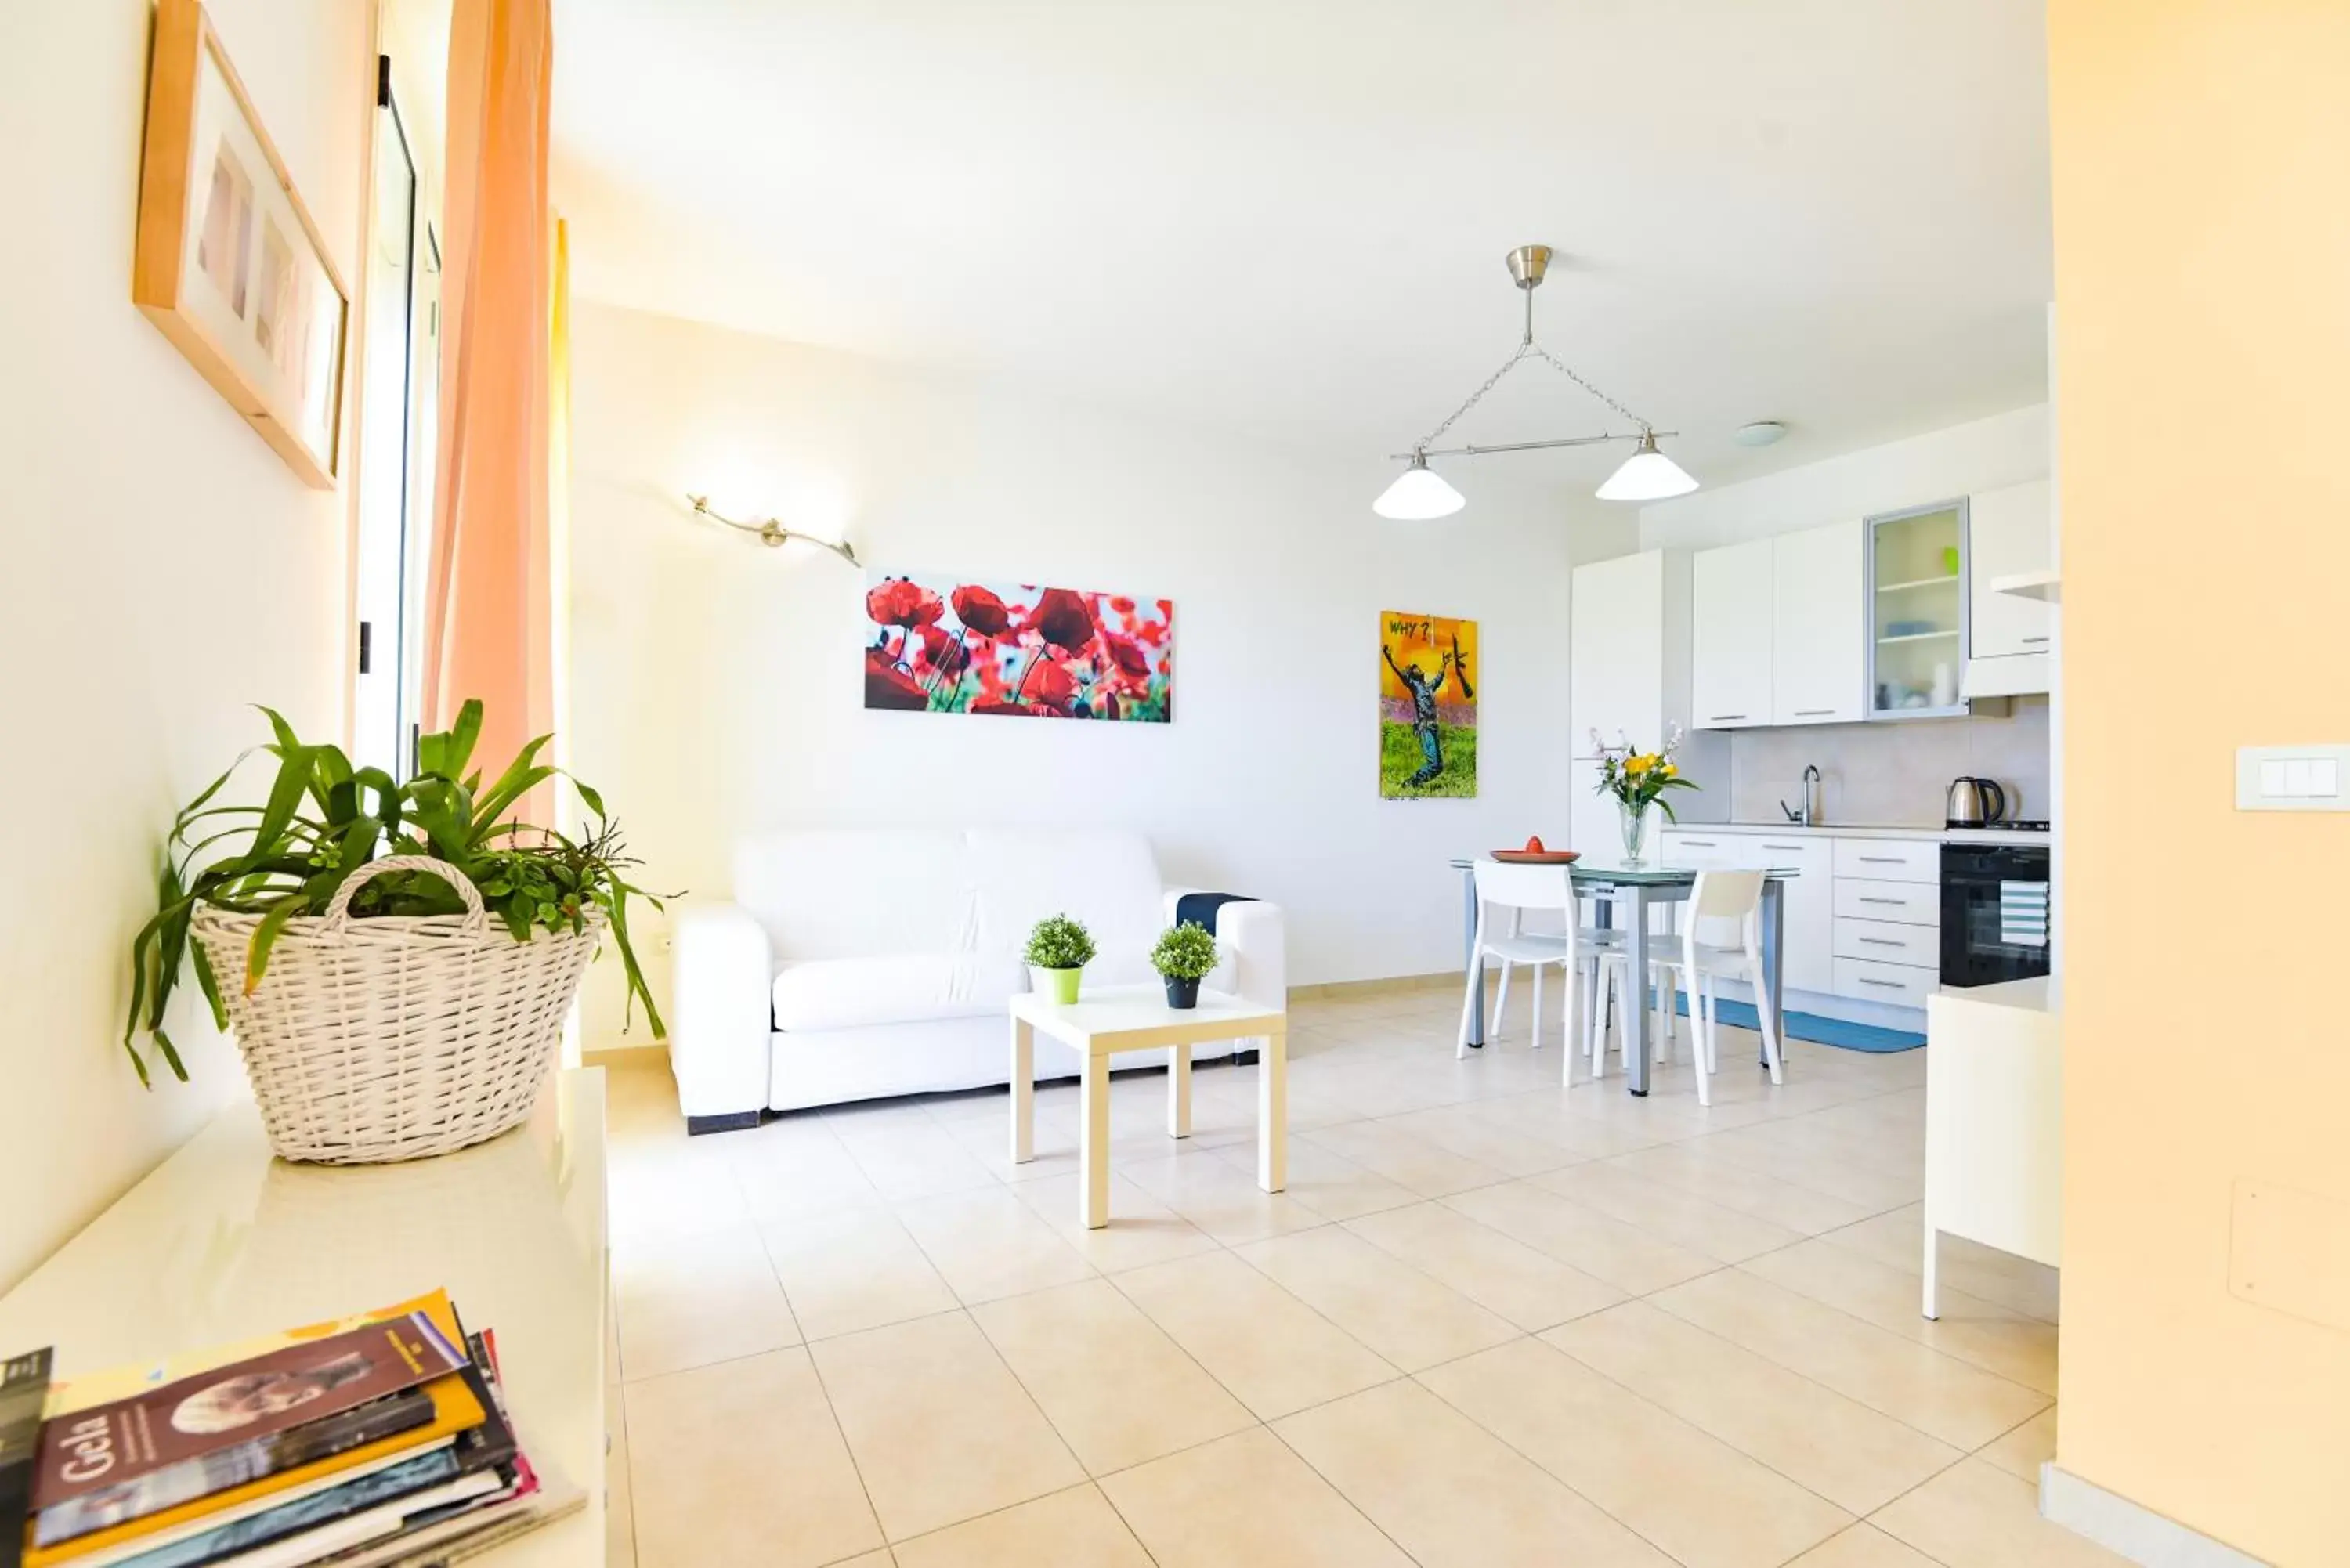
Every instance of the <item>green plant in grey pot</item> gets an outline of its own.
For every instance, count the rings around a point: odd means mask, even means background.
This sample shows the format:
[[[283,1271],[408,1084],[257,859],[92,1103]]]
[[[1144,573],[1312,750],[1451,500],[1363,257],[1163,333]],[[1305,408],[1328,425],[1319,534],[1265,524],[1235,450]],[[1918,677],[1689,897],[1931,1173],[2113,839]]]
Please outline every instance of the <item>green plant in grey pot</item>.
[[[1203,926],[1188,921],[1162,931],[1149,955],[1153,966],[1163,978],[1169,1006],[1179,1009],[1196,1008],[1201,981],[1214,969],[1218,957],[1214,937]]]
[[[1083,924],[1062,912],[1042,919],[1033,928],[1024,956],[1031,970],[1033,989],[1062,1004],[1074,1003],[1078,998],[1081,971],[1097,952],[1093,938]]]

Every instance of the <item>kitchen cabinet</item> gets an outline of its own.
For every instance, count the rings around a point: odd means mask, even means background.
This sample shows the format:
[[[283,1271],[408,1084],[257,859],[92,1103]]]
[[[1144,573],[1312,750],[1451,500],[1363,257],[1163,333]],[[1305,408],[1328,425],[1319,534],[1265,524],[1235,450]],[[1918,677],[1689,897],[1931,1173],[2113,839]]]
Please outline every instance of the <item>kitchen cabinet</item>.
[[[1968,500],[1962,500],[1874,516],[1866,520],[1868,607],[1868,718],[1879,720],[1959,716],[1969,711],[1960,687],[1967,659]]]
[[[1830,993],[1834,980],[1834,841],[1818,836],[1671,828],[1661,835],[1660,850],[1665,864],[1703,869],[1791,868],[1797,874],[1783,886],[1783,983],[1791,991]]]
[[[1697,789],[1675,793],[1674,808],[1690,821],[1721,820],[1730,811],[1728,739],[1694,731],[1690,707],[1690,631],[1692,557],[1687,551],[1654,550],[1578,566],[1572,573],[1567,683],[1572,757],[1569,782],[1568,845],[1587,854],[1613,858],[1621,854],[1620,825],[1614,799],[1596,794],[1599,766],[1590,736],[1595,729],[1609,745],[1623,741],[1646,750],[1659,747],[1676,725],[1685,732],[1678,765]],[[1651,813],[1648,853],[1654,853],[1659,814]]]
[[[1967,694],[1986,696],[2049,691],[2052,683],[2049,653],[2054,630],[2055,608],[2043,600],[1993,590],[1998,579],[2049,571],[2053,566],[2052,488],[2048,481],[2039,481],[1976,494],[1970,504],[1970,627]]]
[[[1861,523],[1856,520],[1775,535],[1772,540],[1772,723],[1782,725],[1852,722],[1866,718],[1866,597],[1864,590],[1864,543]]]
[[[1691,692],[1694,726],[1718,730],[1763,726],[1773,722],[1773,655],[1775,539],[1768,538],[1699,552],[1692,557]]]

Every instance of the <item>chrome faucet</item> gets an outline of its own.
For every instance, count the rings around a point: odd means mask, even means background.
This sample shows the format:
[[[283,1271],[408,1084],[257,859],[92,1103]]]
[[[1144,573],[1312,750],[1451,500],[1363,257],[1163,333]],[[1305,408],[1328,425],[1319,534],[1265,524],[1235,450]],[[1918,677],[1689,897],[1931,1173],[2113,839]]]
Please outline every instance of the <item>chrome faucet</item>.
[[[1783,815],[1790,823],[1808,827],[1814,825],[1814,802],[1823,776],[1815,764],[1806,766],[1803,775],[1802,804],[1800,809],[1789,806],[1783,801],[1779,803]]]

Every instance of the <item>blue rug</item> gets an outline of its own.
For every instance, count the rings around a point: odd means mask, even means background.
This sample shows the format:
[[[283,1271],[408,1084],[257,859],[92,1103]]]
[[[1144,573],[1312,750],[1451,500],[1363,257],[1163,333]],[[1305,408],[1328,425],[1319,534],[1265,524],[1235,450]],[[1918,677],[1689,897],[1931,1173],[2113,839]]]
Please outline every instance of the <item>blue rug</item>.
[[[1928,1044],[1925,1034],[1792,1011],[1784,1013],[1786,1034],[1794,1039],[1871,1054],[1893,1054],[1923,1047]],[[1723,998],[1716,1003],[1720,1023],[1749,1030],[1759,1030],[1759,1017],[1753,1004]],[[1690,1010],[1686,993],[1679,995],[1679,1012],[1686,1017]]]

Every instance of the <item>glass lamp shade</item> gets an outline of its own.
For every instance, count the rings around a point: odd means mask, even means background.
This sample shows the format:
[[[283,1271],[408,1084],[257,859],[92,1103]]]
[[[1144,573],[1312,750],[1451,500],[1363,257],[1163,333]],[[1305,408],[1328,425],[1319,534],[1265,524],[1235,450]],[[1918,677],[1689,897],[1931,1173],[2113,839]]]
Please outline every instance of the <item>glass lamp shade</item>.
[[[1689,493],[1700,488],[1698,482],[1658,449],[1653,434],[1644,435],[1639,447],[1595,493],[1599,500],[1643,502],[1659,500]]]
[[[1385,518],[1410,521],[1430,520],[1454,514],[1465,505],[1465,498],[1447,482],[1427,467],[1423,457],[1415,456],[1407,469],[1374,502],[1374,512]]]

